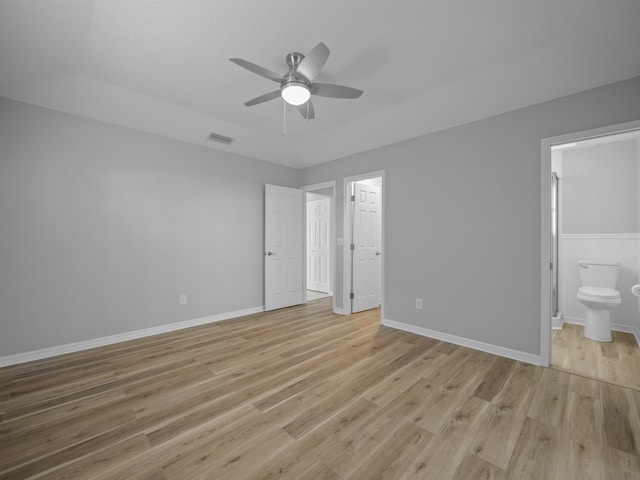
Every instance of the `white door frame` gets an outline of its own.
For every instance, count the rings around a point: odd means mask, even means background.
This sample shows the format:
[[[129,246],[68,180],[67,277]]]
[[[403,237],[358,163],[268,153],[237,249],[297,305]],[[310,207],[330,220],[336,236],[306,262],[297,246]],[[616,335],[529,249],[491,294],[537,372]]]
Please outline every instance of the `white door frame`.
[[[541,326],[540,337],[540,364],[548,367],[551,363],[551,329],[552,325],[551,312],[551,272],[550,268],[551,260],[551,231],[550,227],[551,219],[551,146],[597,137],[615,134],[640,129],[640,120],[618,124],[541,139],[541,262],[540,266],[541,280],[541,297],[540,322]]]
[[[384,314],[385,310],[384,301],[385,283],[385,241],[386,197],[385,192],[386,186],[385,171],[381,170],[343,178],[343,222],[344,220],[343,231],[344,240],[343,251],[343,313],[348,314],[352,314],[352,303],[350,298],[352,277],[351,253],[350,246],[352,242],[351,221],[352,223],[352,212],[350,198],[350,185],[354,182],[376,178],[382,178],[381,195],[382,206],[381,221],[381,249],[382,253],[380,275],[381,275],[380,284],[381,321],[385,318]]]
[[[336,220],[335,222],[336,212],[335,202],[336,194],[336,181],[330,181],[321,183],[304,186],[300,188],[304,193],[304,200],[305,206],[303,214],[303,225],[305,226],[303,234],[303,242],[304,248],[303,257],[307,259],[307,231],[306,227],[307,221],[306,198],[306,192],[328,188],[332,188],[332,194],[330,198],[330,254],[330,275],[331,289],[334,293],[332,303],[332,310],[336,312],[335,287],[336,258],[335,254],[336,248]],[[307,264],[306,260],[303,264],[303,302],[307,303]]]

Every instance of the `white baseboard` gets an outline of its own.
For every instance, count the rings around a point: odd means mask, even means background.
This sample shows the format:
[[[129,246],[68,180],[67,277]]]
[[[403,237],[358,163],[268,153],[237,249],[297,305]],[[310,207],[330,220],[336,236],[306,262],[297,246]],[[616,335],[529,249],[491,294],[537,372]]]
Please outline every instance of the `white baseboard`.
[[[564,316],[563,324],[564,323],[565,323],[584,326],[586,321],[582,318],[570,316]]]
[[[336,307],[333,308],[334,313],[341,315],[347,315],[347,313],[344,309]]]
[[[503,347],[449,334],[412,325],[387,319],[383,319],[382,324],[386,326],[447,342],[485,352],[535,365],[544,365],[540,356]]]
[[[236,311],[213,315],[185,321],[179,322],[103,337],[57,346],[1,357],[0,358],[0,367],[8,366],[80,351],[159,334],[225,320],[244,316],[264,311],[264,306],[259,306]]]
[[[633,334],[640,349],[640,328],[624,324],[611,323],[611,330],[616,331]],[[582,318],[569,316],[565,316],[564,323],[566,323],[584,326],[586,321]]]

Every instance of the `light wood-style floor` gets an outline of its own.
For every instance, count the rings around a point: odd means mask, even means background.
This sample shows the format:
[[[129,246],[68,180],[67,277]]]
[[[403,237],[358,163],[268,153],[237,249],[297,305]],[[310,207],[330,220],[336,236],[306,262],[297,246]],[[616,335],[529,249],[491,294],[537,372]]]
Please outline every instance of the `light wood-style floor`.
[[[330,298],[301,306],[156,336],[0,370],[0,478],[164,480],[213,479],[310,479],[314,480],[367,479],[640,479],[640,392],[551,369],[545,369],[380,326],[378,310],[342,317],[330,312]]]
[[[612,331],[613,342],[596,342],[584,337],[584,326],[565,323],[561,330],[552,330],[552,367],[565,371],[605,381],[618,385],[640,390],[640,350],[635,338],[631,333]]]

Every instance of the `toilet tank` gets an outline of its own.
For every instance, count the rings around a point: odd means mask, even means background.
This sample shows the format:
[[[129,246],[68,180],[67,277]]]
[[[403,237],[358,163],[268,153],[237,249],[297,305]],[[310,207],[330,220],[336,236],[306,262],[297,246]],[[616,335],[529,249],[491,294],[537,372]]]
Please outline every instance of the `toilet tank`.
[[[602,260],[579,260],[578,265],[583,286],[591,286],[607,288],[615,288],[618,279],[620,268],[620,263],[616,261]]]

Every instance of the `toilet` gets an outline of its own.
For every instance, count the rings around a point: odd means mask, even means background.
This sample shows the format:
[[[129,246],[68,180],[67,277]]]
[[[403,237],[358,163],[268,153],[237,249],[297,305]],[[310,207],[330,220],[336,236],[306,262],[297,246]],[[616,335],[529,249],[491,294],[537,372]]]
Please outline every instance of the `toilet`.
[[[610,311],[621,303],[621,295],[615,288],[618,278],[621,263],[615,261],[579,260],[578,264],[582,285],[578,290],[577,297],[586,308],[584,336],[592,340],[602,342],[608,342],[612,341]]]

